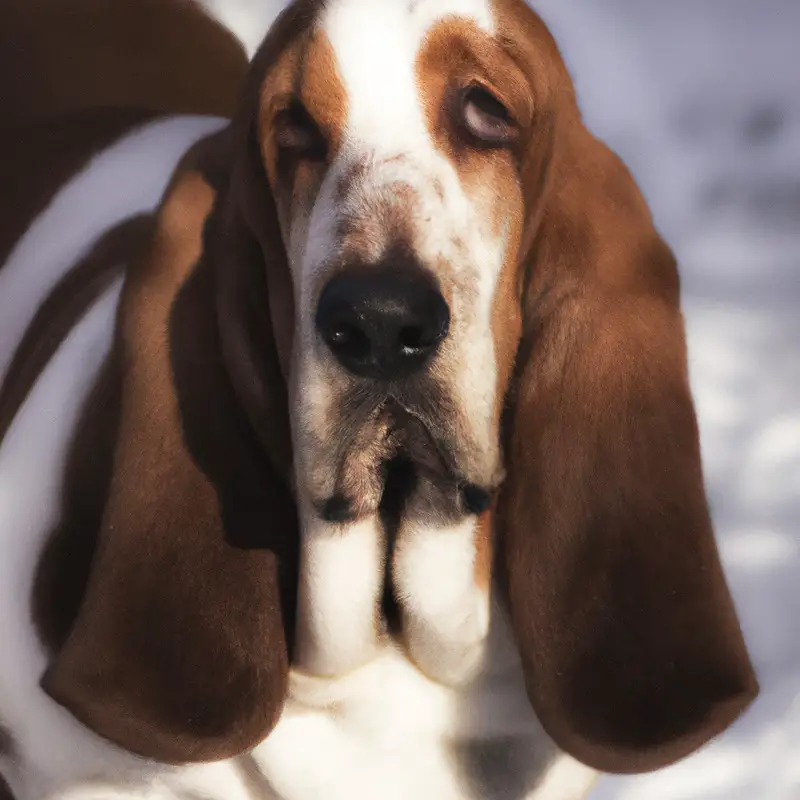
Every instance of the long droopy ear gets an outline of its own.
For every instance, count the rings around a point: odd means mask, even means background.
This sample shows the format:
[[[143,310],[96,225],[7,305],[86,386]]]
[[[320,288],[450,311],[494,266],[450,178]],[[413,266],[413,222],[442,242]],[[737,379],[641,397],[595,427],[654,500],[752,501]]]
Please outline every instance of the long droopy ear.
[[[507,450],[508,476],[500,506],[500,543],[513,627],[522,658],[529,697],[542,722],[557,744],[580,760],[603,771],[626,773],[657,769],[683,757],[725,729],[756,696],[758,689],[717,552],[704,490],[696,419],[689,387],[677,272],[672,254],[656,232],[644,201],[624,165],[584,128],[575,109],[553,123],[549,176],[525,266],[524,330],[509,407]]]
[[[220,317],[237,310],[219,306],[226,276],[245,270],[250,277],[249,294],[265,319],[258,350],[270,395],[270,418],[262,424],[279,452],[286,452],[289,428],[285,392],[271,330],[263,269],[254,273],[252,260],[258,253],[237,213],[233,190],[225,183],[231,167],[203,151],[225,150],[227,133],[202,145],[183,162],[160,208],[151,252],[130,273],[123,293],[118,344],[122,406],[109,490],[88,585],[78,617],[42,682],[47,692],[93,730],[134,753],[163,762],[211,761],[239,754],[261,741],[276,723],[285,695],[294,604],[297,533],[296,513],[290,489],[274,464],[280,460],[263,442],[239,400],[221,340]]]

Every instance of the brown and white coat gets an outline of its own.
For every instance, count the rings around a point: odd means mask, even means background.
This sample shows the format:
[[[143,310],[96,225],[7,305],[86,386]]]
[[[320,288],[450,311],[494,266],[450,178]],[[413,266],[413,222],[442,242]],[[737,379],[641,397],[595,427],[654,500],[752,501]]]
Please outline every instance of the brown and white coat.
[[[249,68],[234,40],[187,2],[73,0],[7,0],[0,8],[1,192],[0,257],[0,774],[16,799],[113,797],[311,800],[578,800],[598,772],[654,770],[688,754],[729,726],[758,690],[715,548],[704,491],[695,418],[687,381],[677,270],[626,167],[582,126],[569,76],[542,21],[520,0],[298,0],[279,18]],[[413,318],[397,352],[376,349],[399,307]]]

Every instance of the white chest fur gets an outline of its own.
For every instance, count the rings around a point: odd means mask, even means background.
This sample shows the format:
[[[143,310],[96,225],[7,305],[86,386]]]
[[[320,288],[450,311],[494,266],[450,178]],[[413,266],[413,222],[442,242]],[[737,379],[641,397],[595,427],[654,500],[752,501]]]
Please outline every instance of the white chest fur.
[[[389,800],[485,800],[577,800],[585,795],[594,773],[560,754],[536,721],[527,701],[517,658],[505,622],[495,608],[488,669],[468,689],[452,690],[429,681],[391,644],[375,660],[346,677],[332,681],[293,674],[291,699],[277,729],[252,755],[282,800],[357,800],[379,797]]]

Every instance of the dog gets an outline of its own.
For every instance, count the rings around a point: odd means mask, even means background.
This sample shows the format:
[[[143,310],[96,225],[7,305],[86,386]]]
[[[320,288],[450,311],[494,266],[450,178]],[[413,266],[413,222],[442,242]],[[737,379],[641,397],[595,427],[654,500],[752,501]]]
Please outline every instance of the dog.
[[[759,691],[717,552],[704,489],[697,425],[690,393],[676,264],[626,166],[584,127],[567,70],[542,20],[521,0],[295,0],[276,21],[250,65],[232,37],[190,2],[5,0],[0,35],[4,219],[0,227],[0,773],[15,800],[127,797],[274,800],[579,800],[598,774],[656,770],[690,754],[731,725]]]

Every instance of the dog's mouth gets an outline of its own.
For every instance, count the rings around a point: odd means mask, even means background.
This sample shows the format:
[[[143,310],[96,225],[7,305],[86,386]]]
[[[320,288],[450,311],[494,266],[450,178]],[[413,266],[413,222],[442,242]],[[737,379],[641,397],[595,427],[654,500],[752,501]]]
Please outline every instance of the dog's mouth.
[[[428,417],[425,409],[404,403],[396,397],[387,396],[355,425],[343,423],[341,444],[337,449],[335,487],[333,494],[324,500],[319,510],[322,517],[329,522],[349,522],[370,514],[379,513],[391,527],[391,520],[398,520],[412,509],[417,514],[432,515],[443,521],[485,511],[491,503],[493,489],[471,481],[460,467],[456,451],[439,425]]]

